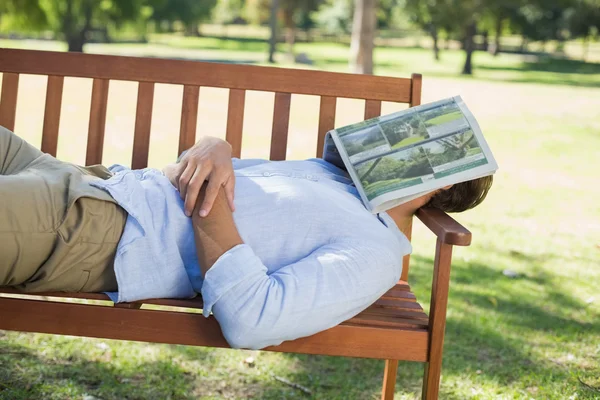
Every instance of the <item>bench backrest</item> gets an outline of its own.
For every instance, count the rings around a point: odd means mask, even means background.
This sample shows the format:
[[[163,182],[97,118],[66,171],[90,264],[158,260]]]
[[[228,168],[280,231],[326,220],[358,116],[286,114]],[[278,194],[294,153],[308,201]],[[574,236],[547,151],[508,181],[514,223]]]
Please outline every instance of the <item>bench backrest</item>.
[[[411,106],[421,104],[421,76],[414,73],[410,79],[267,67],[176,60],[5,49],[0,49],[0,70],[3,74],[0,102],[0,125],[14,131],[19,80],[19,74],[48,75],[41,150],[56,157],[64,77],[93,78],[86,158],[86,165],[102,163],[109,84],[110,80],[139,81],[133,145],[132,168],[145,168],[148,162],[154,88],[156,83],[183,85],[183,91],[178,154],[195,143],[200,87],[229,88],[226,139],[232,145],[234,156],[241,157],[245,99],[247,89],[275,93],[270,152],[270,160],[284,160],[286,156],[291,99],[292,94],[320,95],[320,107],[315,156],[321,157],[325,133],[334,128],[337,98],[365,99],[364,119],[380,116],[382,101],[405,103]],[[408,278],[408,256],[404,262],[403,281]]]

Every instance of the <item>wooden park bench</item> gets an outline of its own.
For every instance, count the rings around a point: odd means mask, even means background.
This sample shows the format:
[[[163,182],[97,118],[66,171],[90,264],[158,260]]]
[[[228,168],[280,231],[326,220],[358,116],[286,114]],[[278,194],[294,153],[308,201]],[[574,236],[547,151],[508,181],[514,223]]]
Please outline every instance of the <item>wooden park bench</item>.
[[[20,74],[48,75],[41,150],[56,156],[64,77],[93,78],[86,158],[86,165],[102,163],[108,92],[110,80],[139,81],[133,147],[132,168],[146,168],[148,159],[154,87],[160,83],[183,85],[183,95],[178,154],[195,144],[200,87],[229,88],[226,140],[232,145],[234,156],[240,157],[241,151],[246,90],[274,92],[274,117],[272,123],[270,154],[272,160],[286,159],[291,98],[292,94],[320,95],[318,138],[314,154],[321,157],[325,133],[334,127],[337,98],[365,99],[364,119],[380,115],[382,101],[419,105],[421,100],[421,75],[415,74],[409,79],[266,67],[173,60],[18,50],[0,49],[0,70],[3,74],[0,102],[0,124],[14,131]],[[370,358],[385,360],[382,399],[393,399],[398,359],[425,363],[423,399],[437,399],[439,389],[452,251],[453,245],[470,245],[471,233],[438,209],[419,210],[417,216],[437,237],[429,314],[425,313],[408,284],[409,256],[405,258],[401,281],[370,307],[355,317],[335,327],[317,334],[264,349],[270,351]],[[228,348],[215,317],[205,318],[196,311],[203,307],[202,299],[154,299],[136,303],[112,304],[104,294],[68,293],[40,293],[34,297],[4,287],[0,295],[0,329],[6,330],[199,346]],[[170,306],[168,309],[144,305]],[[71,299],[95,300],[85,302]]]

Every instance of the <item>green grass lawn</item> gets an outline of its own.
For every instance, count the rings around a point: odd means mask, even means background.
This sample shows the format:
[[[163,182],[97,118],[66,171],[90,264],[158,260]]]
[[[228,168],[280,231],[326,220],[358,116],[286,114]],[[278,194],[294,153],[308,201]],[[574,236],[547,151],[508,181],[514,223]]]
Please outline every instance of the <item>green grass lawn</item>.
[[[500,165],[492,191],[483,206],[455,217],[473,231],[473,245],[455,250],[451,283],[440,399],[600,399],[600,212],[598,174],[600,167],[600,65],[574,61],[502,55],[475,54],[475,77],[457,77],[464,54],[456,51],[442,52],[442,63],[434,63],[429,50],[384,48],[376,50],[377,73],[404,76],[411,72],[424,73],[423,98],[425,102],[460,94],[477,118]],[[382,361],[175,346],[8,332],[0,332],[0,399],[81,399],[88,394],[103,399],[132,399],[311,398],[305,394],[272,378],[276,375],[310,388],[315,399],[377,399],[384,365]],[[206,59],[229,59],[263,64],[265,44],[207,38],[189,39],[158,37],[170,45],[91,45],[86,49],[95,52]],[[130,161],[135,100],[135,83],[110,83],[105,163]],[[83,80],[66,80],[59,145],[59,158],[82,162],[91,84]],[[154,107],[162,113],[153,120],[150,164],[158,166],[172,159],[176,153],[181,89],[158,84]],[[310,157],[317,143],[313,136],[318,121],[318,101],[310,96],[293,96],[288,156],[295,158]],[[273,97],[253,92],[247,102],[243,156],[269,156],[264,147],[269,143]],[[34,143],[39,143],[42,120],[29,112],[43,109],[45,80],[35,77],[22,77],[16,131]],[[429,305],[434,240],[421,226],[416,223],[409,280],[424,307]],[[201,90],[199,124],[202,133],[223,135],[226,91]],[[345,71],[348,48],[337,44],[299,44],[296,50],[308,53],[317,68]],[[417,399],[420,392],[423,364],[401,362],[395,399]],[[355,122],[362,113],[363,101],[339,100],[337,126]],[[63,45],[52,42],[0,42],[0,46],[58,49]],[[393,112],[400,107],[384,103],[383,112]],[[505,269],[517,273],[513,279],[502,274]],[[212,40],[218,40],[212,48],[202,48]],[[253,356],[254,366],[243,362]]]

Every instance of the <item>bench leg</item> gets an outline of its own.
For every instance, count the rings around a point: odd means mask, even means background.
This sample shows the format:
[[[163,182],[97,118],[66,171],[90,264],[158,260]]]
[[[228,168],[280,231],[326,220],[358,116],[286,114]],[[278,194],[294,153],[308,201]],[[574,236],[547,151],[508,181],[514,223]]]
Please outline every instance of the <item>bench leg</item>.
[[[436,359],[432,358],[429,362],[425,363],[425,369],[422,394],[422,400],[437,400],[439,395],[439,391],[441,375],[442,358],[441,355]]]
[[[387,359],[389,360],[385,360],[384,376],[383,380],[382,397],[381,395],[382,400],[393,400],[395,389],[396,380],[398,364],[398,360]]]

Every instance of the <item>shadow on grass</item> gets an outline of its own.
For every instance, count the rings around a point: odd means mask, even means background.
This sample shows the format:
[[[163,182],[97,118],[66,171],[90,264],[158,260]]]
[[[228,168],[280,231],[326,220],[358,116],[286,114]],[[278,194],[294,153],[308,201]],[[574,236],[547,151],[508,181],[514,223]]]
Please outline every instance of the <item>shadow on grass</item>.
[[[63,399],[82,398],[84,394],[98,396],[104,399],[147,399],[188,398],[187,393],[193,393],[193,378],[190,373],[180,368],[177,364],[163,361],[141,363],[138,368],[125,370],[113,366],[107,358],[93,361],[78,358],[74,353],[67,358],[45,357],[30,349],[4,341],[0,341],[0,399],[14,400]]]
[[[548,276],[540,274],[512,279],[505,277],[499,270],[477,262],[454,262],[449,303],[450,316],[447,321],[443,373],[444,377],[452,381],[452,385],[442,387],[441,399],[462,399],[471,394],[472,386],[509,388],[518,392],[541,385],[540,390],[547,383],[554,385],[539,395],[558,399],[563,397],[556,390],[567,382],[581,399],[593,399],[596,393],[580,384],[577,377],[592,377],[600,371],[589,365],[573,365],[551,357],[540,356],[538,338],[548,342],[563,342],[565,347],[576,344],[586,333],[600,332],[600,315],[582,321],[578,316],[586,306]],[[290,380],[310,388],[316,398],[338,399],[355,398],[378,398],[383,372],[383,361],[332,357],[287,354],[298,366],[297,370],[285,376]],[[401,361],[398,373],[397,393],[416,398],[420,396],[423,373],[423,364]],[[432,258],[413,255],[412,280],[418,282],[415,292],[421,300],[426,298],[431,279]],[[498,302],[490,301],[490,296],[469,289],[469,285],[491,289]],[[544,289],[543,299],[526,291],[531,287]],[[535,257],[521,254],[522,258],[532,263],[539,262]]]

